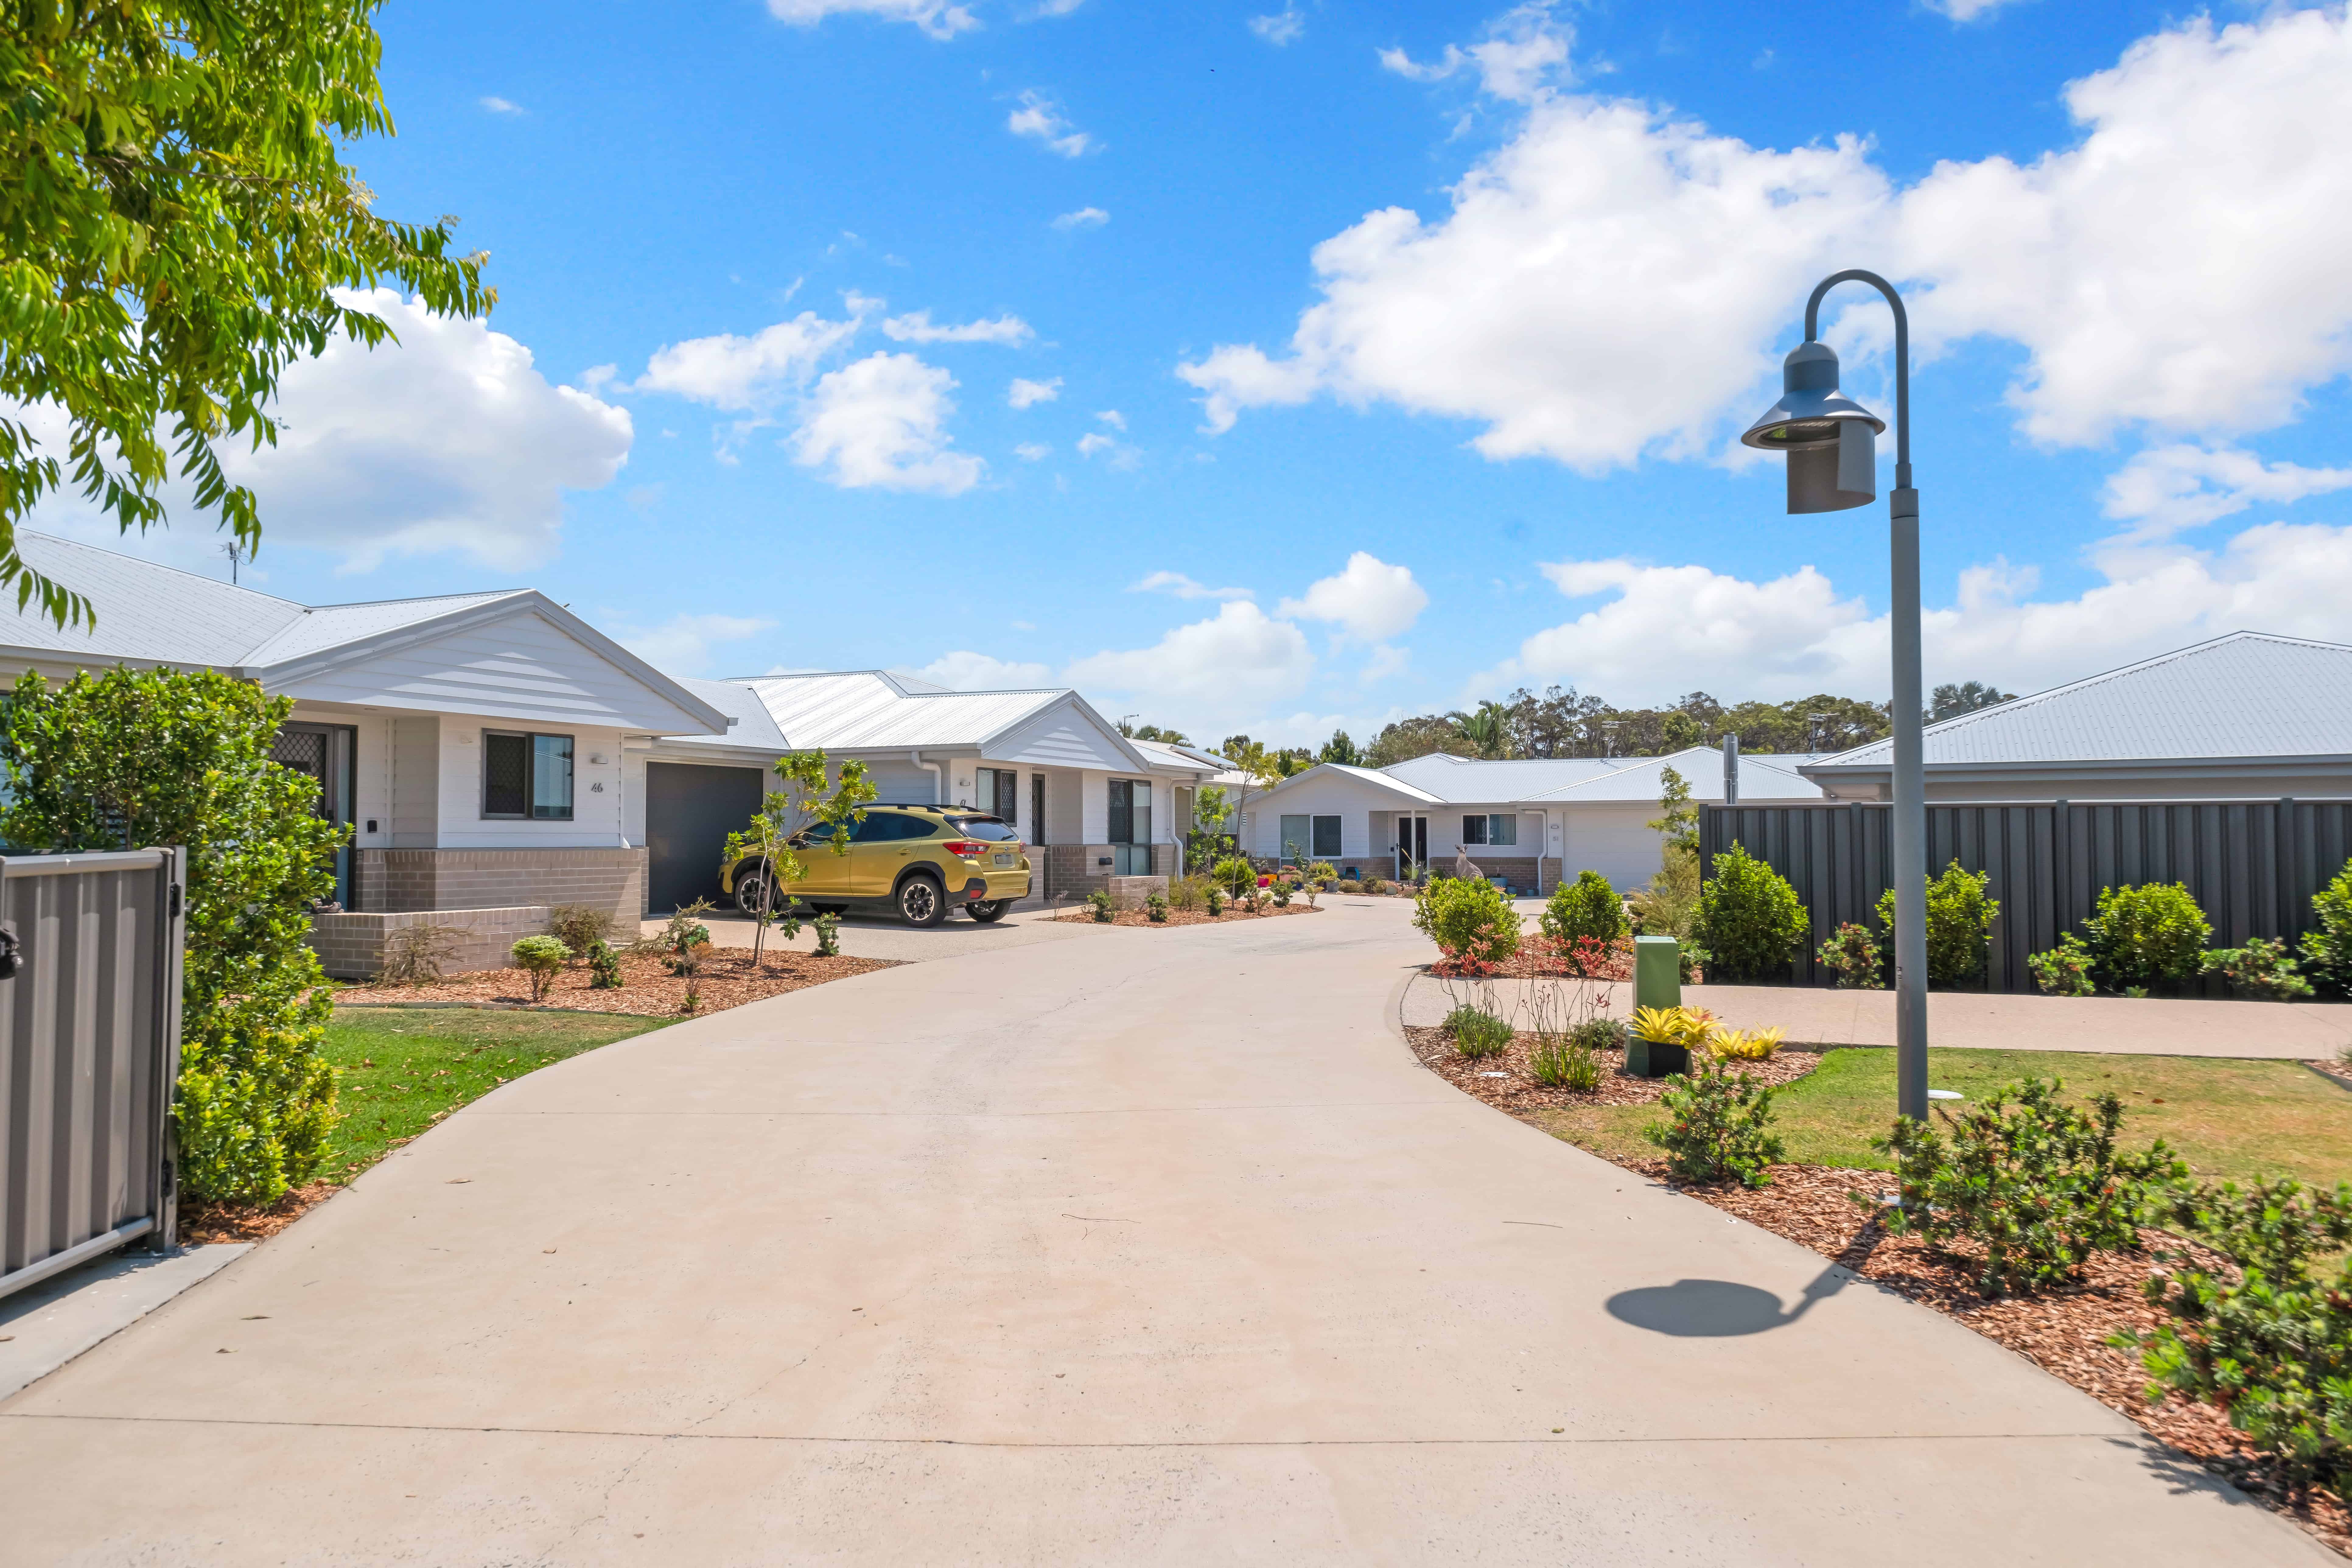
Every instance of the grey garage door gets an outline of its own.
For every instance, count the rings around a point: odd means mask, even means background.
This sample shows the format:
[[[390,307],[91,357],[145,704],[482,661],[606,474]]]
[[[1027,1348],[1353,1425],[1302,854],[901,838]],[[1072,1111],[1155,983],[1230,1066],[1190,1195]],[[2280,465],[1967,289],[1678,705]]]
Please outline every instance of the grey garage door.
[[[729,833],[747,827],[761,803],[763,773],[761,769],[648,763],[646,781],[646,813],[649,858],[649,910],[660,916],[700,897],[719,901],[719,865]]]

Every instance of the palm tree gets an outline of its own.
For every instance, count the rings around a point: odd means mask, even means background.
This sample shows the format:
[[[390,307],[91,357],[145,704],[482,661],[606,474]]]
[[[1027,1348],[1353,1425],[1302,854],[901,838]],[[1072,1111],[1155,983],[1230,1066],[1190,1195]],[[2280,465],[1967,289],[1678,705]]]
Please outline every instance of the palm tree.
[[[1476,710],[1471,714],[1456,710],[1447,714],[1448,721],[1464,741],[1471,744],[1480,758],[1499,759],[1507,757],[1509,738],[1508,710],[1500,702],[1488,699],[1480,702]]]

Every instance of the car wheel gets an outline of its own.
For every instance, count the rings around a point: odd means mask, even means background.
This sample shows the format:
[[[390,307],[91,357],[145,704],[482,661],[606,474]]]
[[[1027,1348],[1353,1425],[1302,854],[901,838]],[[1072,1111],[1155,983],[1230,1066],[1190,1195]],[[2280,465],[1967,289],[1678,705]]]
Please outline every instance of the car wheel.
[[[1008,911],[1012,902],[1011,899],[974,902],[966,905],[966,911],[972,920],[983,923],[992,923],[1002,920]]]
[[[908,924],[919,928],[935,926],[945,918],[947,905],[943,890],[938,883],[928,877],[918,875],[908,879],[899,888],[897,896],[898,912]]]
[[[734,884],[734,900],[740,912],[755,920],[772,901],[772,892],[766,867],[761,866],[739,872]]]

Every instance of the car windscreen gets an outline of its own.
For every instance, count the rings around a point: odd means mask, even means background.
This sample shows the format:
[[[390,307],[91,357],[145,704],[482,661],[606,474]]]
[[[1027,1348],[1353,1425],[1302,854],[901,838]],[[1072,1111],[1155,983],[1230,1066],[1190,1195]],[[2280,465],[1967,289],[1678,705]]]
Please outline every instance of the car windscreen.
[[[951,830],[967,838],[979,840],[1002,842],[1017,841],[1019,837],[1014,828],[999,818],[988,816],[954,816],[948,819]]]

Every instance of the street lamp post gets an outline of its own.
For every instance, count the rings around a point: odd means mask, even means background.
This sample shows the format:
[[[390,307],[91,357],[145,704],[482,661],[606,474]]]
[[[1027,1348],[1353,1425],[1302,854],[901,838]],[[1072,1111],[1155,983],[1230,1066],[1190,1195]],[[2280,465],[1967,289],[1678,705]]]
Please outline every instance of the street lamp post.
[[[1890,503],[1893,775],[1891,871],[1895,895],[1898,1111],[1924,1121],[1927,1111],[1927,1036],[1925,910],[1926,835],[1922,742],[1918,495],[1912,484],[1909,445],[1907,316],[1895,288],[1872,272],[1856,269],[1837,272],[1816,286],[1806,306],[1804,342],[1785,359],[1782,398],[1740,437],[1745,445],[1787,456],[1788,512],[1794,514],[1845,510],[1868,504],[1876,489],[1874,438],[1886,423],[1838,392],[1838,356],[1817,338],[1822,299],[1837,284],[1853,280],[1873,286],[1888,300],[1895,318],[1896,468]]]

